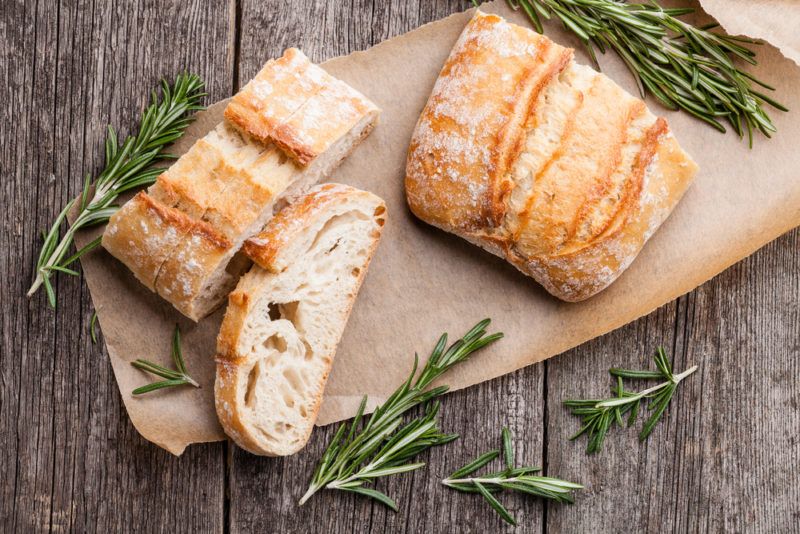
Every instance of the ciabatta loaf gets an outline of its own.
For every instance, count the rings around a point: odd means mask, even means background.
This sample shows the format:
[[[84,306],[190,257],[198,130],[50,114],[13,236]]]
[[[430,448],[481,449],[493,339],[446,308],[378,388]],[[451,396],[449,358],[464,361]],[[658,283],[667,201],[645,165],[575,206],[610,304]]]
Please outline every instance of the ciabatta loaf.
[[[409,208],[422,220],[458,235],[503,258],[543,285],[551,294],[568,301],[584,300],[608,286],[624,271],[681,198],[696,170],[696,165],[679,146],[664,119],[653,116],[642,101],[625,92],[609,78],[573,61],[573,50],[559,46],[540,34],[477,11],[457,42],[443,68],[417,124],[409,149],[405,183]]]
[[[282,58],[268,62],[259,74],[227,106],[225,115],[229,118],[200,140],[157,179],[156,183],[124,205],[111,219],[103,237],[103,246],[130,268],[137,278],[187,316],[197,321],[218,307],[250,264],[246,257],[238,252],[246,239],[256,234],[281,206],[329,174],[338,164],[370,131],[378,119],[379,109],[361,94],[312,63],[297,49],[288,49]]]
[[[292,454],[302,448],[310,436],[337,346],[382,230],[386,215],[384,201],[370,193],[339,184],[319,185],[275,216],[261,234],[245,243],[244,250],[256,263],[229,296],[229,302],[218,338],[215,395],[218,417],[227,434],[241,447],[256,454],[275,456]]]

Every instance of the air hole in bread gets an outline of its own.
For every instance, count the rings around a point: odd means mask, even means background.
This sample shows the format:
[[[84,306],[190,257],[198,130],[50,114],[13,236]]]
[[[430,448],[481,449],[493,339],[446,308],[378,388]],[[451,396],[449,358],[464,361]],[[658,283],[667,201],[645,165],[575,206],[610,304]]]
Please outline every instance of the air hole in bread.
[[[295,406],[295,402],[294,395],[289,391],[285,388],[283,388],[282,395],[283,401],[285,405],[289,408],[293,408]]]
[[[360,275],[361,269],[357,267],[351,271],[353,276],[356,277],[357,277]]]
[[[246,391],[245,396],[245,404],[250,407],[253,407],[255,399],[256,382],[260,373],[260,362],[256,362],[254,366],[251,369],[248,375]]]
[[[280,441],[279,439],[259,426],[256,428],[261,435],[267,440],[274,443],[279,443]]]
[[[276,321],[280,319],[279,304],[275,303],[268,303],[268,315],[271,321]]]
[[[297,328],[297,322],[299,301],[291,301],[293,302],[279,303],[272,302],[268,304],[268,316],[271,321],[286,320],[292,323]]]
[[[367,218],[363,212],[353,211],[348,211],[337,215],[336,215],[327,220],[323,226],[321,227],[308,250],[309,251],[316,249],[325,240],[326,236],[340,225],[346,225],[350,223],[355,219],[358,220],[364,220]]]
[[[291,368],[287,368],[283,370],[283,375],[289,385],[296,391],[300,393],[304,390],[304,382],[302,376],[295,369]]]
[[[285,352],[288,347],[286,340],[281,336],[277,334],[273,334],[273,335],[266,339],[263,344],[264,348],[275,350],[279,352]]]
[[[299,301],[290,302],[278,304],[278,311],[279,309],[280,318],[287,320],[297,327],[297,316]]]
[[[308,361],[314,358],[314,353],[311,346],[307,340],[303,338],[302,343],[304,347],[304,358],[307,362]]]

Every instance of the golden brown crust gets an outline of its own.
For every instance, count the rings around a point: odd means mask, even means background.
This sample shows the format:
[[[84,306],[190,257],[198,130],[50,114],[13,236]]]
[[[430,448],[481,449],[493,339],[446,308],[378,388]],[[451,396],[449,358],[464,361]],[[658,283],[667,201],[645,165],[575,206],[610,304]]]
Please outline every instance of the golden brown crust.
[[[193,223],[184,213],[160,202],[148,195],[144,190],[138,193],[111,217],[102,238],[102,246],[118,259],[127,265],[137,278],[150,289],[154,291],[156,276],[158,271],[170,252],[179,241],[182,235],[190,229]]]
[[[302,52],[294,48],[288,48],[281,58],[268,61],[257,75],[238,93],[231,100],[225,110],[225,118],[238,128],[266,144],[270,142],[275,130],[294,113],[326,83],[329,76],[319,67],[311,63]]]
[[[301,165],[307,165],[326,150],[343,135],[349,131],[367,114],[377,114],[378,108],[360,93],[345,83],[331,76],[319,67],[313,64],[297,49],[288,49],[282,58],[269,62],[243,90],[232,98],[225,111],[225,117],[240,130],[266,143],[274,143]]]
[[[229,104],[227,116],[236,126],[224,121],[197,142],[168,169],[159,176],[146,195],[127,205],[115,216],[104,240],[110,252],[129,266],[143,283],[169,301],[185,315],[196,321],[211,312],[233,286],[250,261],[238,252],[244,240],[260,230],[273,213],[274,204],[290,194],[297,194],[322,178],[368,133],[378,114],[377,108],[362,96],[314,65],[299,50],[289,49],[282,58],[268,62],[260,74]],[[276,131],[285,133],[288,145],[297,146],[311,157],[331,151],[305,169],[273,141]],[[153,236],[142,231],[152,218]]]
[[[336,140],[349,131],[366,115],[378,113],[378,109],[373,103],[347,84],[329,76],[327,82],[319,91],[303,104],[300,109],[274,131],[272,140],[302,165],[307,165],[331,146]]]
[[[478,12],[468,24],[443,67],[426,107],[419,120],[410,144],[406,181],[406,189],[412,211],[422,219],[467,231],[499,224],[503,217],[505,202],[511,185],[506,176],[509,163],[517,157],[524,132],[523,127],[542,88],[567,65],[572,56],[572,51],[554,44],[545,37],[506,22],[499,17]]]
[[[465,29],[444,67],[412,138],[407,165],[406,188],[410,209],[423,220],[459,235],[504,258],[564,300],[583,300],[608,286],[629,265],[687,188],[697,167],[675,142],[665,121],[652,115],[643,103],[622,90],[607,77],[572,62],[569,54],[546,38],[479,11]],[[485,82],[480,73],[494,69],[501,64],[517,93],[497,82]],[[463,107],[470,107],[469,117],[490,109],[500,121],[484,120],[464,128]],[[538,55],[512,54],[535,45]],[[519,64],[508,63],[508,57],[519,57]],[[483,154],[480,158],[463,156],[472,153]],[[460,73],[456,85],[452,72]],[[662,156],[668,146],[669,158]]]
[[[332,204],[357,196],[363,193],[351,187],[333,183],[324,184],[302,197],[279,212],[259,234],[245,241],[243,251],[252,260],[266,270],[273,272],[279,272],[283,266],[277,261],[279,254],[305,230],[314,218],[324,214]]]

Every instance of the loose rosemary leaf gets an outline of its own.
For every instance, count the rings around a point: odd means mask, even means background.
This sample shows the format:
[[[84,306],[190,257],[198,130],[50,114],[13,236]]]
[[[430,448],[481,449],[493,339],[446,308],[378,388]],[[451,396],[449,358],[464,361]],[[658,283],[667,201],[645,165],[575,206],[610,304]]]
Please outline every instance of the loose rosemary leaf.
[[[132,390],[132,395],[139,395],[160,389],[171,387],[186,385],[191,385],[196,388],[200,387],[199,383],[189,376],[186,367],[181,348],[180,330],[176,324],[173,336],[171,355],[176,370],[172,370],[147,360],[138,359],[130,363],[133,367],[165,379],[165,380],[151,383]]]

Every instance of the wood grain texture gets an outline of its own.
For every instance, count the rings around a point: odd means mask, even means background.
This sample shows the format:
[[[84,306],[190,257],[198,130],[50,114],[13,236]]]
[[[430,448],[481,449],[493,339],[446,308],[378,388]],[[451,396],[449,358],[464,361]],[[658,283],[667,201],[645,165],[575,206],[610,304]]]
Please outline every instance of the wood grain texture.
[[[257,458],[225,443],[193,446],[177,459],[139,437],[127,419],[105,353],[88,339],[91,302],[80,279],[58,278],[59,310],[49,311],[43,295],[25,299],[39,242],[36,237],[67,199],[77,194],[83,172],[100,168],[103,127],[109,120],[123,130],[137,121],[147,91],[160,78],[186,68],[210,80],[211,101],[230,95],[269,58],[297,45],[316,61],[362,49],[468,6],[459,0],[411,0],[406,2],[301,0],[178,2],[135,1],[115,8],[103,2],[5,3],[0,7],[3,84],[0,95],[0,164],[3,170],[0,251],[2,329],[0,333],[0,523],[3,531],[452,532],[512,531],[478,498],[444,490],[437,481],[473,456],[498,444],[500,427],[507,424],[515,433],[518,462],[543,465],[549,474],[585,483],[575,506],[553,505],[511,494],[502,497],[525,532],[706,531],[792,531],[800,524],[800,362],[800,231],[791,232],[685,297],[626,327],[538,365],[445,397],[442,408],[442,427],[464,438],[423,456],[430,468],[378,482],[377,487],[398,500],[399,514],[355,496],[322,491],[301,509],[295,505],[333,428],[318,430],[305,452],[288,459]],[[646,366],[657,343],[666,346],[679,370],[698,362],[701,369],[681,386],[670,410],[649,441],[640,445],[634,431],[612,431],[599,455],[584,455],[585,440],[567,441],[578,423],[560,404],[565,397],[603,394],[611,384],[606,371],[611,366]],[[421,354],[430,349],[433,339],[417,341]]]
[[[223,530],[224,462],[221,444],[198,448],[178,460],[137,436],[124,410],[106,354],[89,340],[88,325],[93,309],[85,287],[79,278],[58,277],[59,310],[48,309],[43,291],[30,300],[25,297],[40,244],[39,231],[47,227],[66,201],[78,194],[84,173],[100,169],[105,125],[111,121],[122,134],[136,123],[150,91],[162,76],[171,77],[187,68],[211,81],[209,89],[214,100],[231,93],[232,60],[226,52],[233,41],[227,4],[172,2],[126,3],[115,8],[108,2],[56,2],[4,3],[1,8],[3,61],[2,122],[3,209],[2,256],[2,382],[0,386],[0,480],[0,524],[9,531],[125,531],[134,526],[146,532],[171,527]]]

